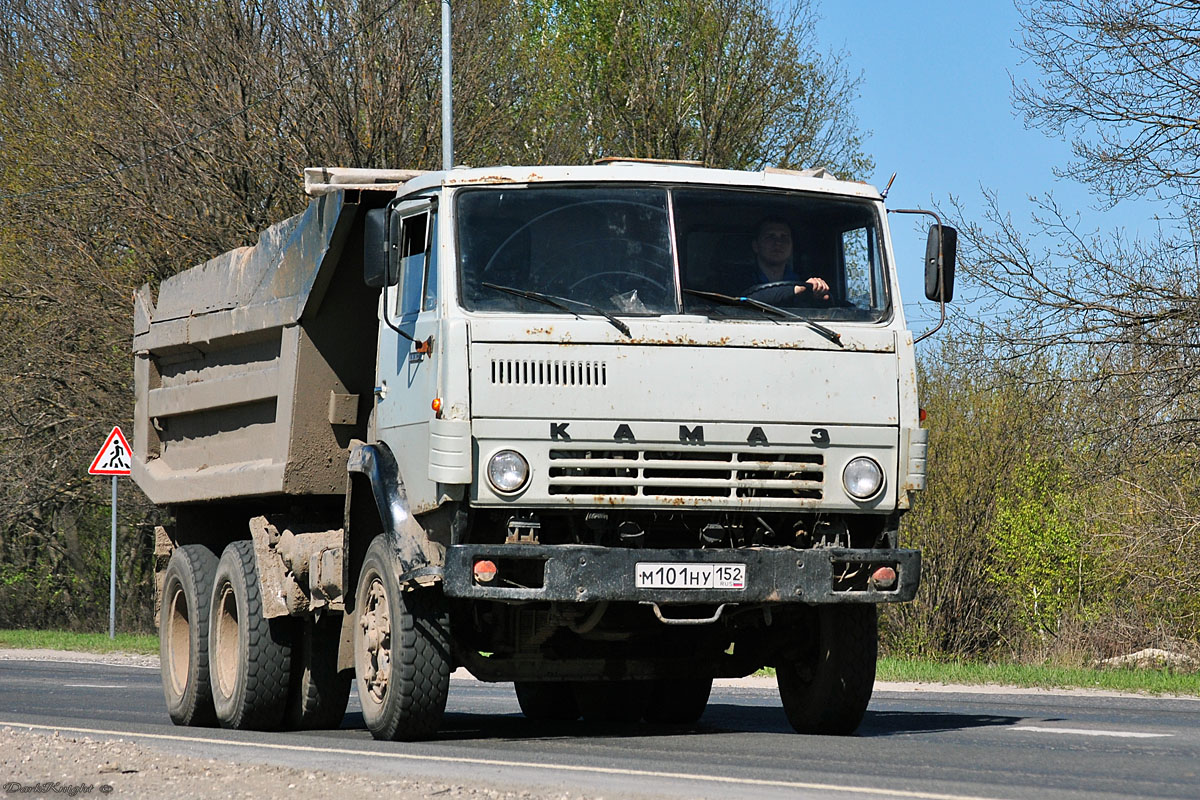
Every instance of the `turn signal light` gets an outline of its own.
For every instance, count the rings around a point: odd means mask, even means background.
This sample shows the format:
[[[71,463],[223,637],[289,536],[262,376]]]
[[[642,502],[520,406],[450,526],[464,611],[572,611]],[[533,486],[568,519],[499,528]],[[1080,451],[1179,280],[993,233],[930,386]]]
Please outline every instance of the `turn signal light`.
[[[442,411],[443,403],[441,397],[437,397],[432,400],[431,406],[432,410],[439,413]]]
[[[476,582],[482,584],[490,583],[495,579],[498,571],[496,564],[490,560],[481,560],[474,563],[473,573]]]
[[[897,577],[896,571],[892,567],[886,566],[881,566],[874,571],[871,577],[871,583],[875,588],[884,590],[892,588],[895,585]]]

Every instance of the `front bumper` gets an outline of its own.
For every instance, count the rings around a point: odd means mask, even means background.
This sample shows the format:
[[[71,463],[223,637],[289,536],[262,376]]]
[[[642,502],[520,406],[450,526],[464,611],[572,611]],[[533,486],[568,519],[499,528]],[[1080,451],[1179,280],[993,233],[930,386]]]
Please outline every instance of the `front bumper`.
[[[868,603],[901,602],[913,599],[920,579],[920,551],[909,549],[827,549],[757,548],[712,550],[611,548],[585,545],[467,544],[447,548],[443,590],[448,597],[505,601],[597,602],[602,601],[652,602],[662,604],[752,603],[796,603],[821,604],[851,602]],[[645,588],[636,586],[635,574],[638,563],[723,564],[746,564],[744,589],[711,589]],[[868,579],[875,569],[887,565],[896,571],[895,584],[886,589],[874,588]],[[476,582],[473,568],[479,560],[489,560],[499,566],[497,577],[490,583]]]

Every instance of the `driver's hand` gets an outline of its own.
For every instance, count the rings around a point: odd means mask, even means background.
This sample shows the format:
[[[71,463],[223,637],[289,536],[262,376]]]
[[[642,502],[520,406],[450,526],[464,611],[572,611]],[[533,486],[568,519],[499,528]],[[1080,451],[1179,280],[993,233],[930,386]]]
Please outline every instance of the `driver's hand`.
[[[808,279],[802,284],[796,285],[795,292],[797,295],[806,291],[810,291],[821,299],[827,301],[830,297],[830,286],[825,280],[818,277],[813,277]]]

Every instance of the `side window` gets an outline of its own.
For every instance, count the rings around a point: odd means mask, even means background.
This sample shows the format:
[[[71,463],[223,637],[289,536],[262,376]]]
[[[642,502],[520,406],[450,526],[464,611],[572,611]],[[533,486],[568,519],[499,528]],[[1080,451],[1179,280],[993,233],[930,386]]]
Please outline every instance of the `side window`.
[[[853,229],[843,232],[841,239],[842,257],[845,274],[846,300],[857,308],[872,308],[876,305],[875,301],[880,297],[880,287],[874,286],[873,277],[878,271],[875,267],[875,245],[873,228],[868,227]]]
[[[436,238],[436,212],[428,215],[428,226],[429,230],[424,289],[424,299],[422,305],[422,310],[427,311],[435,310],[437,305],[438,266]]]
[[[414,318],[420,310],[427,257],[429,212],[423,212],[402,219],[399,239],[400,279],[397,289],[397,305],[395,312],[402,321]]]

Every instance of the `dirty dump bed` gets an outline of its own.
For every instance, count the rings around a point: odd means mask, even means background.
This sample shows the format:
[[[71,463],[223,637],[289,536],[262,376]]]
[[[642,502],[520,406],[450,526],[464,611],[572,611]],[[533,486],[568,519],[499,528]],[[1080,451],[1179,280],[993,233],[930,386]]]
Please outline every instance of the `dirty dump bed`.
[[[235,249],[162,282],[156,297],[148,285],[135,294],[135,413],[133,478],[155,503],[183,503],[280,495],[337,495],[345,492],[347,446],[352,438],[363,438],[373,383],[377,292],[362,284],[360,207],[339,190],[312,200],[307,211],[264,230],[254,247]]]

